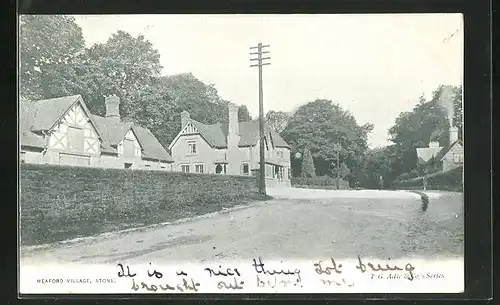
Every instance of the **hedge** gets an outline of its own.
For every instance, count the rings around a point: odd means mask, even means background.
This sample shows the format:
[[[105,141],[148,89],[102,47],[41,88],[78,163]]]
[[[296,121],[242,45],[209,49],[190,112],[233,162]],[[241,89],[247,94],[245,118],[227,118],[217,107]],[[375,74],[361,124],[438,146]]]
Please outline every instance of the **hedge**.
[[[259,194],[255,177],[228,176],[141,170],[128,170],[22,164],[20,175],[21,180],[20,207],[21,242],[25,245],[51,242],[81,236],[91,235],[111,230],[164,222],[211,212],[253,200],[266,199]]]
[[[319,176],[317,177],[292,177],[291,182],[293,187],[303,188],[324,189],[336,189],[337,179],[327,176]],[[340,189],[349,189],[349,185],[347,181],[340,179],[339,183]]]
[[[458,167],[446,172],[439,172],[425,176],[427,184],[427,189],[432,190],[460,191],[463,191],[463,167]],[[411,189],[423,189],[423,177],[419,177],[411,179],[395,182],[394,185],[396,188]]]

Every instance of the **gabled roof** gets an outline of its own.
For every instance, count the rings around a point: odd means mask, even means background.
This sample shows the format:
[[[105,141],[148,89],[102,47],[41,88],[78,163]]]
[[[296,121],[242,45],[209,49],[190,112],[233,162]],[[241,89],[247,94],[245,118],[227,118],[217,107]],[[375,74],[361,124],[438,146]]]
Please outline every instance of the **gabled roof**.
[[[113,119],[103,117],[90,114],[83,100],[80,95],[74,95],[65,97],[35,101],[20,101],[20,131],[21,145],[41,148],[45,148],[45,142],[41,132],[50,130],[79,100],[81,104],[102,140],[101,145],[102,152],[116,154],[117,152],[116,147],[123,139],[128,131],[132,129],[143,149],[143,158],[170,162],[174,162],[169,154],[158,141],[154,135],[146,128],[129,123],[121,122],[117,122]]]
[[[141,126],[135,125],[132,127],[138,139],[143,147],[143,154],[144,158],[163,161],[170,162],[174,162],[170,155],[151,132],[150,130]]]
[[[119,144],[123,139],[125,135],[130,129],[133,125],[131,123],[127,123],[115,121],[115,120],[95,115],[92,116],[98,127],[102,132],[104,136],[111,146],[115,146]]]
[[[36,108],[35,119],[31,128],[31,130],[36,131],[45,131],[50,130],[77,101],[80,97],[80,95],[74,95],[70,96],[34,101],[30,102]]]
[[[439,152],[443,150],[443,147],[429,147],[425,148],[418,148],[416,149],[417,153],[417,157],[419,162],[419,164],[424,164],[431,160],[433,157],[438,160],[440,160],[435,157],[439,154]]]
[[[462,141],[460,139],[454,142],[448,147],[447,148],[442,150],[436,157],[436,159],[442,161],[448,152],[456,145],[463,145]]]
[[[143,157],[149,159],[171,162],[173,161],[170,155],[151,132],[147,128],[128,122],[117,122],[116,120],[94,115],[94,119],[99,127],[104,131],[103,152],[116,153],[116,146],[122,141],[129,130],[133,131],[137,139],[143,150]]]
[[[192,119],[188,119],[198,130],[201,136],[212,146],[216,148],[227,148],[228,124],[223,124],[219,123],[210,125],[201,123]],[[239,122],[239,132],[240,140],[239,145],[240,147],[253,146],[257,144],[259,140],[259,121],[257,120],[246,122]],[[266,125],[265,126],[265,133],[268,143],[272,142],[268,139],[271,138],[275,147],[290,148],[288,144],[275,130]],[[174,141],[171,145],[176,141]]]
[[[29,120],[29,126],[24,123],[22,130],[25,132],[29,131],[39,133],[51,130],[64,116],[78,101],[91,120],[91,124],[95,127],[99,137],[103,137],[102,136],[86,105],[83,101],[81,95],[74,95],[70,96],[34,101],[23,100],[19,102],[21,110],[21,120]]]

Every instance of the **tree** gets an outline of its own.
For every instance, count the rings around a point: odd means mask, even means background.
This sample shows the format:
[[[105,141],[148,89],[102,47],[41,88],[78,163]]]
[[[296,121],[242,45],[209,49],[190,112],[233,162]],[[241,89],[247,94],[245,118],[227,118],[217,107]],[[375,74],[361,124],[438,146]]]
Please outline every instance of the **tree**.
[[[422,97],[412,111],[401,113],[396,120],[394,126],[389,129],[389,134],[394,145],[392,149],[395,157],[391,166],[394,178],[404,173],[406,173],[416,168],[417,162],[416,148],[423,147],[427,147],[430,141],[438,140],[441,146],[447,146],[449,141],[450,116],[456,126],[461,128],[462,114],[461,91],[461,87],[443,86],[439,86],[433,93],[431,101],[427,101]],[[442,98],[445,90],[454,94],[449,103],[444,103]]]
[[[272,127],[274,129],[279,133],[280,133],[285,129],[289,119],[290,119],[290,115],[288,113],[281,111],[276,111],[272,110],[267,112],[265,119],[268,125]]]
[[[393,152],[393,146],[388,146],[384,147],[379,147],[372,149],[370,149],[366,152],[363,164],[363,172],[362,176],[360,180],[360,185],[365,188],[376,189],[379,187],[379,177],[382,176],[384,183],[384,188],[390,187],[390,182],[394,180],[395,177],[391,167],[394,161],[395,156]]]
[[[83,52],[85,45],[81,28],[76,23],[74,17],[62,15],[22,15],[20,18],[20,32],[19,41],[20,63],[20,95],[25,98],[34,100],[38,99],[54,97],[63,92],[63,94],[69,94],[72,88],[67,88],[67,84],[64,80],[66,75],[65,71],[68,65],[73,64],[78,55]]]
[[[304,151],[302,162],[301,175],[304,177],[314,177],[316,176],[316,172],[313,159],[310,151],[307,147]]]
[[[330,100],[319,99],[302,106],[298,109],[290,119],[282,135],[292,148],[292,152],[300,152],[306,147],[310,148],[316,167],[317,174],[322,176],[324,175],[333,176],[336,164],[337,154],[335,150],[335,145],[340,143],[340,159],[349,169],[349,173],[346,177],[351,185],[360,178],[364,155],[367,148],[367,135],[373,129],[373,125],[369,124],[359,126],[353,116],[349,112],[344,110],[337,104],[333,104]],[[292,160],[292,167],[296,169],[298,165],[295,160]]]
[[[94,113],[103,115],[105,111],[104,96],[115,94],[121,98],[120,108],[122,116],[132,115],[135,110],[134,104],[136,101],[131,98],[137,91],[151,84],[153,77],[158,77],[162,69],[160,62],[160,54],[142,34],[135,37],[124,31],[117,31],[104,43],[98,43],[86,50],[85,54],[79,57],[79,64],[72,67],[79,79],[75,79],[74,83],[81,83],[80,88],[83,93],[89,107]]]

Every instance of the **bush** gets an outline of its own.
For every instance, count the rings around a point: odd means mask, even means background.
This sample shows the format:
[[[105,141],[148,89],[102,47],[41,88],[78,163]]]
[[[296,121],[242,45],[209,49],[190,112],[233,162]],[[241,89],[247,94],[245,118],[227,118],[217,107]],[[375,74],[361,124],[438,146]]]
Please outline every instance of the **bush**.
[[[427,190],[463,191],[463,167],[459,167],[446,172],[438,172],[426,176]],[[415,177],[417,178],[408,179],[400,181],[396,181],[393,185],[397,188],[406,189],[423,189],[423,177]]]
[[[337,179],[327,176],[319,176],[317,177],[292,177],[291,182],[292,186],[296,187],[307,188],[317,188],[332,189],[336,189]],[[349,185],[347,181],[340,179],[339,183],[340,189],[349,189]]]
[[[459,167],[449,171],[441,173],[437,173],[432,175],[429,175],[427,179],[427,185],[428,189],[442,190],[453,191],[463,191],[463,167]]]

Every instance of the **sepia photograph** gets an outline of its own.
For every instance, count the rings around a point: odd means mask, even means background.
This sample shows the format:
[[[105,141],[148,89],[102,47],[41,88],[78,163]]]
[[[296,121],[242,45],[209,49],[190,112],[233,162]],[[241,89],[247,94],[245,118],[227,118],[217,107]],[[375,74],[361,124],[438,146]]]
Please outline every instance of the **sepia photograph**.
[[[443,14],[347,14],[103,15],[20,15],[18,21],[19,94],[18,98],[19,204],[19,294],[58,294],[311,293],[459,293],[464,291],[464,200],[463,196],[464,128],[463,93],[464,48],[463,15]]]

